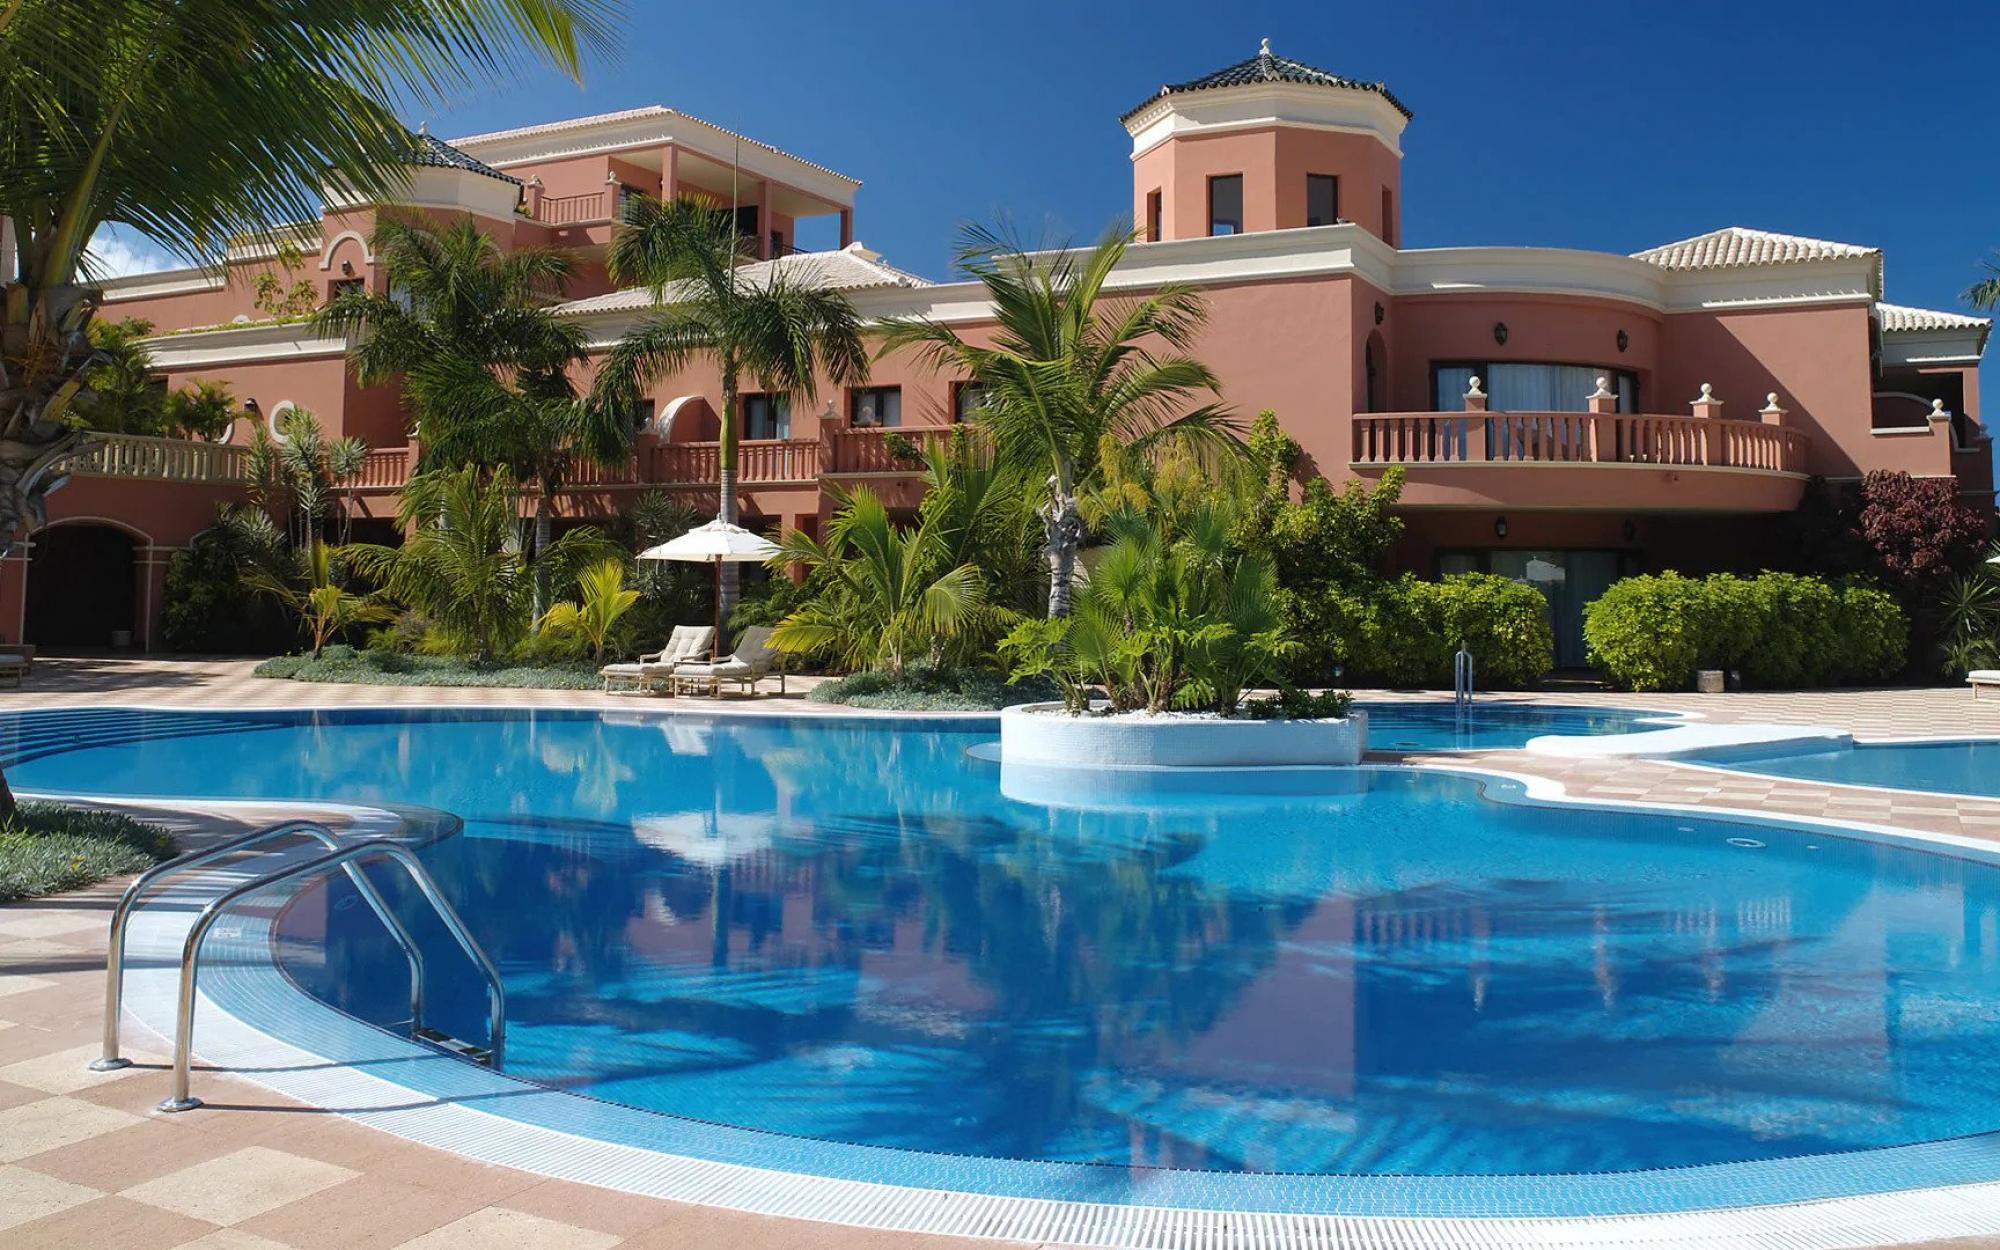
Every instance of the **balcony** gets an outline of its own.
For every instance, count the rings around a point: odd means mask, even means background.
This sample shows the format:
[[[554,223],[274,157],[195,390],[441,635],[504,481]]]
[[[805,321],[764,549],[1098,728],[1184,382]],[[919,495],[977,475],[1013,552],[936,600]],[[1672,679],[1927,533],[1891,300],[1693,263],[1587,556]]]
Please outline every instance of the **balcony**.
[[[1359,476],[1372,478],[1391,465],[1407,470],[1402,503],[1414,507],[1523,507],[1671,511],[1782,511],[1795,507],[1803,491],[1809,442],[1803,433],[1772,423],[1715,417],[1594,412],[1471,412],[1360,414],[1353,418],[1350,468]]]

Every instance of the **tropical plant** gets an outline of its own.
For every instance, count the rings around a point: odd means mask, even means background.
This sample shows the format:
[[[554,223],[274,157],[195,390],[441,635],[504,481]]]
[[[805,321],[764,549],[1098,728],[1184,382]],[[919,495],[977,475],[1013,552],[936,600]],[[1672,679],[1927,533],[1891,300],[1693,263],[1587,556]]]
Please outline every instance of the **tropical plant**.
[[[522,551],[518,523],[520,492],[505,465],[488,474],[471,465],[458,470],[439,470],[415,475],[402,494],[398,521],[408,536],[400,548],[356,543],[346,550],[357,571],[402,603],[424,614],[452,649],[480,663],[490,662],[520,640],[529,627],[536,563],[548,562],[555,582],[592,561],[616,554],[616,549],[599,531],[585,526],[563,535],[531,562]]]
[[[1919,594],[1937,579],[1972,566],[1987,538],[1987,515],[1961,501],[1953,479],[1917,478],[1907,473],[1876,470],[1865,475],[1861,484],[1861,505],[1855,525],[1887,576]]]
[[[845,670],[874,669],[900,676],[907,661],[921,660],[935,666],[963,656],[968,646],[991,638],[1002,616],[988,601],[979,567],[969,562],[952,563],[949,539],[935,519],[899,528],[878,496],[864,487],[853,490],[831,519],[824,542],[795,529],[784,533],[769,564],[774,570],[797,564],[819,579],[819,593],[775,626],[770,643],[776,650],[825,656]]]
[[[1026,252],[1006,228],[969,227],[959,247],[958,266],[985,287],[998,325],[989,341],[971,342],[946,323],[921,317],[888,322],[882,353],[914,347],[927,365],[970,380],[985,396],[976,420],[991,433],[1003,461],[1047,477],[1047,497],[1041,508],[1049,581],[1047,609],[1051,617],[1070,613],[1079,554],[1087,529],[1077,504],[1107,436],[1142,453],[1176,436],[1213,452],[1240,448],[1220,403],[1191,404],[1195,396],[1218,388],[1214,373],[1187,353],[1206,320],[1205,304],[1194,288],[1170,284],[1127,299],[1106,296],[1105,285],[1135,236],[1123,224],[1112,227],[1090,251]]]
[[[330,179],[362,199],[391,200],[407,183],[410,138],[391,102],[444,102],[474,80],[506,80],[527,61],[541,60],[575,76],[581,47],[613,47],[620,0],[93,0],[12,0],[0,7],[0,212],[16,236],[11,279],[0,283],[0,547],[43,523],[51,468],[72,456],[88,436],[70,418],[101,359],[88,333],[95,305],[88,246],[106,223],[131,227],[190,263],[220,264],[232,237],[319,216],[322,180]],[[13,812],[13,795],[0,780],[0,820]]]
[[[163,414],[163,388],[151,374],[151,356],[143,341],[153,328],[153,323],[132,317],[113,322],[93,321],[88,332],[99,361],[83,374],[87,390],[80,394],[71,418],[90,430],[125,434],[152,435],[160,433]]]
[[[2000,307],[2000,260],[1989,259],[1981,261],[1981,266],[1986,272],[1986,276],[1969,287],[1962,293],[1962,297],[1969,306],[1979,311],[1989,311]],[[1996,251],[1995,257],[2000,259],[2000,251]]]
[[[540,620],[539,627],[544,633],[560,638],[578,640],[584,644],[591,660],[601,659],[623,619],[640,599],[640,591],[626,587],[626,562],[614,557],[591,564],[577,574],[579,601],[562,601],[553,605]]]
[[[297,245],[285,240],[276,247],[276,262],[284,277],[270,269],[262,269],[252,278],[253,306],[275,319],[292,320],[313,312],[319,305],[318,284],[308,277],[296,276],[303,265],[303,254]]]
[[[310,640],[310,655],[317,660],[329,640],[351,629],[392,619],[394,610],[372,596],[353,593],[346,588],[346,569],[327,542],[314,536],[295,556],[297,567],[295,578],[282,578],[263,568],[252,569],[245,582],[253,590],[277,601],[298,617],[301,627]]]
[[[224,382],[203,380],[190,383],[166,396],[163,413],[164,432],[171,437],[217,442],[226,440],[240,413],[239,405]]]
[[[797,410],[815,402],[821,377],[836,387],[859,384],[868,378],[868,359],[859,316],[843,294],[793,281],[781,265],[761,265],[752,274],[743,273],[734,219],[705,200],[683,196],[668,202],[638,194],[627,199],[606,254],[607,272],[614,281],[650,287],[655,309],[609,350],[597,374],[592,404],[613,413],[633,412],[647,387],[699,360],[713,360],[720,375],[718,517],[735,523],[740,385],[746,376]],[[737,594],[736,566],[723,567],[721,612],[727,617]]]
[[[1073,614],[1019,624],[1000,645],[1014,678],[1043,677],[1056,681],[1071,712],[1086,710],[1092,687],[1101,687],[1114,710],[1198,709],[1234,717],[1241,709],[1244,691],[1276,676],[1297,645],[1284,638],[1274,569],[1268,556],[1238,551],[1228,540],[1232,521],[1227,509],[1207,503],[1168,527],[1159,518],[1128,511],[1109,520],[1114,539],[1099,555],[1080,589]]]
[[[390,215],[378,222],[371,245],[388,279],[390,293],[346,292],[332,301],[315,318],[324,333],[345,335],[358,380],[369,385],[400,377],[411,426],[423,445],[422,469],[508,466],[517,482],[536,486],[530,553],[538,553],[552,542],[552,501],[583,464],[614,468],[630,458],[632,430],[625,413],[577,402],[569,371],[586,359],[586,337],[580,324],[552,311],[574,273],[575,259],[563,249],[533,246],[506,251],[467,214],[440,225],[427,219]],[[537,581],[535,615],[539,618],[549,587]]]
[[[357,437],[328,439],[315,413],[296,407],[279,420],[279,438],[273,439],[262,425],[257,426],[245,455],[246,492],[253,503],[275,516],[284,516],[290,545],[302,548],[324,533],[327,518],[337,500],[341,503],[340,537],[343,545],[350,535],[355,485],[366,457],[367,445]]]
[[[1954,574],[1945,584],[1940,595],[1941,632],[1938,641],[1940,667],[1947,676],[1960,677],[1970,670],[2000,666],[2000,576],[1995,576],[1993,563],[1983,562],[1963,572]],[[2000,558],[2000,544],[1992,548],[1992,558]]]
[[[168,561],[161,632],[168,649],[179,651],[247,652],[279,646],[284,635],[273,619],[275,612],[267,603],[244,604],[242,590],[250,573],[259,570],[281,573],[292,558],[292,550],[267,513],[253,506],[219,506],[214,522]]]

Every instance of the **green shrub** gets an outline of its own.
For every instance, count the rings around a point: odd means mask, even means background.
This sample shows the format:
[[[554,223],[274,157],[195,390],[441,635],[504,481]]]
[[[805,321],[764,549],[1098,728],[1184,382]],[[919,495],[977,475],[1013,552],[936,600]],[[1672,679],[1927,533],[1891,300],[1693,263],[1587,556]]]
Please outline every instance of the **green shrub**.
[[[993,710],[1021,703],[1053,701],[1060,695],[1052,682],[1034,677],[1010,684],[998,673],[985,670],[937,668],[912,666],[898,676],[878,671],[865,671],[819,684],[808,697],[815,702],[852,707],[904,711],[970,711]]]
[[[1353,694],[1344,690],[1307,691],[1296,687],[1287,686],[1280,689],[1276,697],[1253,699],[1244,704],[1244,714],[1251,720],[1294,720],[1343,719],[1349,715],[1353,704]]]
[[[1747,681],[1764,686],[1794,686],[1881,679],[1900,669],[1908,643],[1908,623],[1899,605],[1887,593],[1862,582],[1836,582],[1795,574],[1765,572],[1753,578],[1718,575],[1697,579],[1670,573],[1622,579],[1585,609],[1585,636],[1593,658],[1613,681],[1635,690],[1687,689],[1697,669],[1740,669]]]
[[[0,903],[74,889],[111,876],[139,871],[172,856],[176,849],[173,839],[162,830],[115,812],[86,810],[44,803],[23,803],[15,819],[0,828]]]
[[[1434,583],[1409,576],[1369,581],[1312,595],[1297,593],[1286,596],[1287,626],[1303,646],[1307,659],[1292,670],[1302,684],[1322,684],[1333,679],[1332,665],[1341,665],[1343,679],[1405,687],[1450,685],[1454,654],[1462,643],[1475,655],[1477,681],[1483,687],[1516,687],[1533,683],[1553,666],[1553,641],[1545,601],[1532,587],[1493,574],[1456,574]]]

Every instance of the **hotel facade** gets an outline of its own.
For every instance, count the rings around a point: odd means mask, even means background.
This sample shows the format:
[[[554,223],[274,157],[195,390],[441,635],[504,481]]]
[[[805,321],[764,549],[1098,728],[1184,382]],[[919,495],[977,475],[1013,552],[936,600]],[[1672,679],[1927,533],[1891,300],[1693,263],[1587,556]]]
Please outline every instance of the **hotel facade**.
[[[1202,289],[1211,319],[1194,352],[1220,375],[1222,398],[1245,418],[1269,408],[1304,451],[1304,470],[1340,484],[1403,469],[1401,567],[1428,576],[1476,568],[1532,580],[1551,600],[1561,667],[1582,664],[1581,608],[1618,575],[1664,567],[1703,569],[1752,561],[1771,520],[1797,507],[1813,478],[1838,483],[1880,468],[1953,481],[1969,503],[1992,504],[1990,441],[1979,420],[1977,372],[1989,321],[1884,302],[1882,253],[1872,247],[1726,225],[1627,255],[1550,248],[1405,246],[1400,175],[1409,110],[1382,84],[1349,80],[1270,52],[1197,79],[1162,87],[1124,116],[1132,174],[1130,213],[1142,234],[1112,283],[1123,292],[1182,282]],[[419,135],[407,191],[392,205],[328,193],[321,220],[231,250],[223,269],[149,273],[106,282],[99,317],[152,322],[151,352],[167,383],[225,382],[244,409],[226,444],[111,436],[78,457],[49,501],[47,525],[0,560],[0,637],[56,646],[152,643],[164,602],[166,562],[243,492],[243,450],[257,422],[272,430],[297,407],[371,446],[353,503],[360,532],[386,533],[416,456],[398,388],[357,385],[342,340],[257,309],[258,274],[329,297],[347,288],[390,289],[369,241],[378,213],[468,214],[504,248],[556,244],[581,258],[562,316],[575,317],[601,352],[649,308],[647,293],[612,289],[600,259],[625,196],[694,194],[732,205],[749,264],[843,291],[868,320],[923,314],[975,335],[991,318],[978,284],[919,278],[854,240],[857,179],[658,106],[446,141]],[[916,439],[964,417],[976,395],[899,353],[878,361],[865,388],[822,388],[812,412],[756,392],[742,396],[741,506],[748,525],[817,527],[844,490],[865,482],[907,507],[918,485],[885,432]],[[703,508],[715,505],[718,377],[706,366],[663,380],[640,410],[633,461],[575,484],[560,500],[565,519],[605,518],[635,492],[664,488]],[[807,219],[837,220],[837,249],[799,251],[794,228]]]

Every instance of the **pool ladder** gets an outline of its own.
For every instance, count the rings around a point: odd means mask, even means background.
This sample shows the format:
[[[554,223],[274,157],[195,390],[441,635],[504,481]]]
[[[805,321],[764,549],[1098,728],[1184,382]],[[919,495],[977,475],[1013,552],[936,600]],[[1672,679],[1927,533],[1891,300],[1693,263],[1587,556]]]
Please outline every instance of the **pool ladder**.
[[[199,962],[203,941],[216,922],[239,901],[276,884],[340,869],[404,953],[410,976],[410,1038],[496,1068],[503,1063],[505,1040],[505,992],[497,969],[408,846],[377,837],[344,844],[324,823],[296,820],[275,824],[156,866],[139,875],[125,890],[113,912],[110,924],[102,1052],[89,1066],[94,1071],[117,1070],[131,1063],[119,1053],[126,938],[130,915],[143,896],[162,881],[280,838],[303,836],[318,842],[326,852],[312,859],[270,870],[209,900],[188,931],[182,949],[174,1047],[172,1095],[157,1106],[163,1113],[187,1110],[202,1105],[190,1092],[191,1058]],[[385,858],[403,869],[464,952],[480,970],[487,984],[490,1046],[481,1048],[424,1025],[425,960],[411,933],[361,869],[363,861]]]
[[[1457,708],[1469,707],[1473,700],[1474,686],[1474,657],[1462,642],[1454,657],[1453,669],[1454,679],[1454,703]]]

